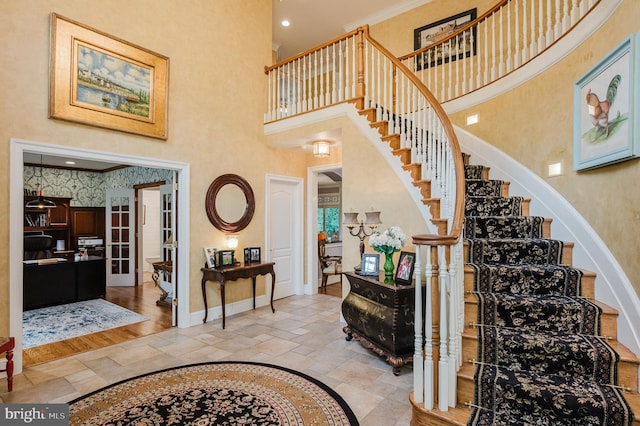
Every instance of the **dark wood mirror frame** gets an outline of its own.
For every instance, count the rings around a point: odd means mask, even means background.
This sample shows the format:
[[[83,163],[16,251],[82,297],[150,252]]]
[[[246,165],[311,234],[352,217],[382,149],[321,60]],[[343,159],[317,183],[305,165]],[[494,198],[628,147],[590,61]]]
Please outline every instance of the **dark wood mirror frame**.
[[[237,232],[247,227],[251,221],[255,210],[255,200],[253,190],[247,181],[238,175],[232,174],[226,174],[218,177],[212,182],[207,192],[205,202],[205,208],[210,222],[219,230],[230,233]],[[229,184],[238,186],[243,193],[246,201],[246,206],[243,215],[236,222],[229,222],[223,219],[219,214],[216,208],[216,199],[219,192],[222,188]]]

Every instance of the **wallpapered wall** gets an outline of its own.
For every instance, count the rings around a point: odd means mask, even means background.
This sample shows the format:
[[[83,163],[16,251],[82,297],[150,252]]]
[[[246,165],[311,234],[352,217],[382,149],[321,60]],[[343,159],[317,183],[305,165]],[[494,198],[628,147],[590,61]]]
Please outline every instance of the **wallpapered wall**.
[[[103,173],[60,169],[25,166],[23,175],[24,179],[24,188],[29,191],[36,191],[41,179],[44,196],[61,197],[71,197],[71,207],[105,207],[105,189],[124,188],[131,188],[135,185],[145,183],[161,181],[172,182],[172,171],[168,170],[139,167],[131,167]]]

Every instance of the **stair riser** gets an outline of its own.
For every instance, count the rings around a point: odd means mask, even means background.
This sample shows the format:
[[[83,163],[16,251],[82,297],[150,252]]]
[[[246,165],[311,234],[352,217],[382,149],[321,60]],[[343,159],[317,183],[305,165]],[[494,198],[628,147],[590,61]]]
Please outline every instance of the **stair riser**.
[[[601,336],[605,336],[614,340],[617,340],[617,320],[618,316],[616,312],[603,311],[601,318]],[[469,296],[465,298],[465,309],[464,316],[466,323],[464,325],[468,327],[470,322],[477,322],[478,314],[478,304],[474,296]]]
[[[581,295],[592,300],[595,296],[595,274],[587,272],[582,274],[581,285],[582,290]],[[474,274],[473,269],[469,267],[465,267],[464,274],[464,289],[467,293],[475,290],[474,285]]]
[[[561,259],[560,264],[565,265],[572,266],[572,261],[573,243],[566,243],[565,241],[562,251]],[[468,245],[466,241],[464,243],[464,262],[469,264],[468,251]]]
[[[638,392],[638,363],[621,359],[618,364],[618,383],[630,388],[634,392]],[[469,334],[462,336],[462,358],[463,362],[467,362],[470,360],[478,360],[478,340],[475,334],[471,337],[471,333],[476,333],[475,329],[471,330],[467,330]]]

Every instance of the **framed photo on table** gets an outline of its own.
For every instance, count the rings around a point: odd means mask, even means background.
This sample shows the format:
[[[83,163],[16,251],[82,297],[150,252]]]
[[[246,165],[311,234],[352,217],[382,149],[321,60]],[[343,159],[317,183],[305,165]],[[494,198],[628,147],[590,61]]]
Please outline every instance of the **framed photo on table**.
[[[396,269],[395,281],[397,284],[410,285],[412,284],[412,278],[414,269],[415,257],[415,253],[402,251],[400,253],[397,270]]]
[[[360,275],[371,276],[379,276],[379,264],[380,254],[373,254],[365,253],[362,255]]]
[[[217,249],[213,247],[206,247],[202,250],[204,250],[205,260],[206,258],[206,264],[208,268],[215,268],[216,266],[216,253]]]
[[[217,252],[217,267],[231,266],[235,263],[234,254],[234,250],[221,250]]]
[[[167,127],[169,58],[54,13],[51,18],[50,86],[49,103],[49,117],[74,122],[162,139],[168,139]]]
[[[261,251],[260,247],[249,247],[244,249],[244,257],[245,263],[260,263],[261,261]]]

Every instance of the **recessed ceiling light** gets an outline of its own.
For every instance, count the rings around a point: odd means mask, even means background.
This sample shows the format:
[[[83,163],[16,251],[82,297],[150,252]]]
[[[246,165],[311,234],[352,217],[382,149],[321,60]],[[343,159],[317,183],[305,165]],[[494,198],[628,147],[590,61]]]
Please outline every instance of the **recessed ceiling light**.
[[[290,26],[290,22],[287,20],[283,20],[281,23],[282,26],[284,27],[288,27]]]
[[[71,165],[75,165],[77,163],[74,161],[65,161],[65,164]]]

